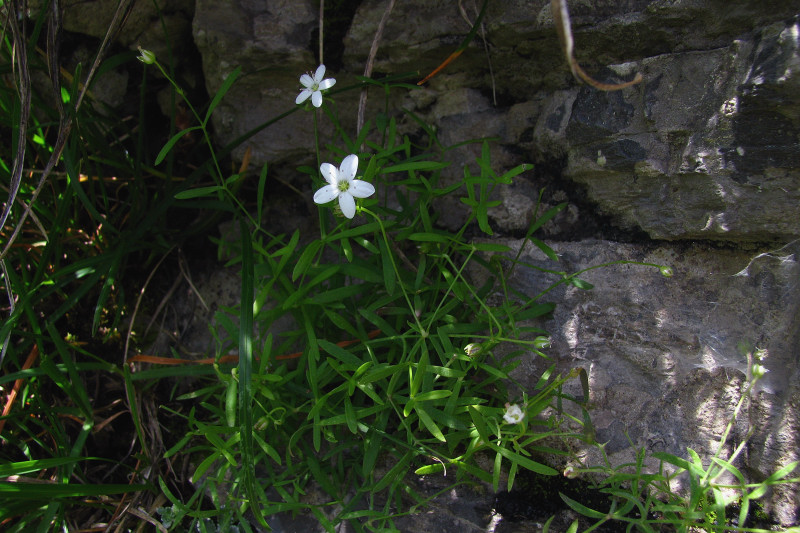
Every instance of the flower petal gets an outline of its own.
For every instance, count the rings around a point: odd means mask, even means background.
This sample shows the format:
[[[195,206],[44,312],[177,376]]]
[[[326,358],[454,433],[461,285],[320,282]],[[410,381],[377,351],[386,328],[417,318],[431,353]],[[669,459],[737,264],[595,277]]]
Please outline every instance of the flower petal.
[[[314,81],[319,84],[322,80],[324,76],[326,69],[325,65],[321,64],[317,69],[314,75]]]
[[[349,187],[348,192],[353,196],[357,198],[365,198],[375,193],[375,188],[371,183],[361,180],[352,180]]]
[[[335,186],[331,185],[326,185],[315,192],[313,198],[314,202],[318,204],[322,204],[327,203],[335,199],[339,195],[339,191]]]
[[[340,166],[339,175],[341,179],[345,179],[350,182],[356,175],[357,170],[358,166],[358,155],[352,154],[344,158]]]
[[[321,90],[326,90],[333,86],[336,82],[336,80],[332,78],[330,78],[321,81],[317,87]]]
[[[320,170],[323,177],[330,185],[335,187],[338,183],[339,174],[339,170],[333,165],[329,163],[322,163],[320,166]]]
[[[318,90],[313,92],[312,97],[312,103],[315,107],[319,108],[322,104],[322,96],[321,92]]]
[[[351,219],[354,217],[356,209],[355,201],[352,195],[347,192],[343,192],[339,194],[339,203],[341,210],[345,217]]]
[[[302,74],[300,78],[300,82],[304,87],[309,88],[314,84],[315,80],[308,74]]]
[[[297,97],[296,100],[296,104],[300,104],[307,100],[311,95],[313,93],[308,89],[303,89]]]

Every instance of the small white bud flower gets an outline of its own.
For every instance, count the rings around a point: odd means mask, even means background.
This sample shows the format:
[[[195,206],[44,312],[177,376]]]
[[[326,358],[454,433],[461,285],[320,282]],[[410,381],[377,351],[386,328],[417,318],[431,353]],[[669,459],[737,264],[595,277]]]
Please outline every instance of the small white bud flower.
[[[140,46],[139,49],[140,55],[136,57],[140,61],[145,64],[151,64],[155,63],[156,59],[155,54],[149,50],[143,49]]]
[[[525,415],[521,408],[516,404],[512,404],[506,403],[506,410],[503,417],[506,422],[510,424],[518,424],[524,419]]]

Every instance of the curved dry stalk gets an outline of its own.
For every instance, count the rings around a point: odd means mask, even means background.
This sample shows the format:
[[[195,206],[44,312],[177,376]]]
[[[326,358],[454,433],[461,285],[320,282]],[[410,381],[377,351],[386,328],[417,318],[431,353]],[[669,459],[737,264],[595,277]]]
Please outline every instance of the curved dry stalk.
[[[551,8],[553,16],[555,28],[558,34],[561,45],[573,76],[580,80],[597,89],[604,91],[613,91],[623,89],[639,83],[643,80],[641,73],[637,73],[634,79],[628,82],[617,84],[608,84],[597,81],[587,74],[580,66],[574,56],[574,41],[571,28],[571,24],[566,0],[551,0]]]
[[[31,83],[27,57],[27,37],[26,18],[23,7],[18,0],[14,0],[8,4],[8,20],[10,24],[13,46],[12,68],[18,78],[16,87],[20,100],[20,113],[17,125],[18,131],[18,141],[13,163],[9,191],[9,197],[0,216],[0,228],[4,227],[13,205],[20,187],[24,162],[27,128],[31,104]]]
[[[496,83],[489,48],[489,44],[486,37],[486,32],[484,23],[480,22],[480,35],[483,42],[486,57],[492,86],[493,105],[497,106],[496,89]],[[462,0],[459,0],[458,5],[462,17],[471,28],[475,25],[470,19],[462,3]],[[478,14],[479,12],[473,0],[473,7]]]
[[[364,70],[364,77],[370,77],[372,73],[380,39],[381,39],[386,24],[395,4],[396,0],[390,0],[380,21],[374,37]],[[360,94],[357,118],[357,125],[356,136],[358,136],[364,124],[364,119],[367,97],[367,87],[363,87]]]
[[[319,13],[319,36],[318,40],[319,54],[319,63],[324,65],[323,54],[323,38],[324,16],[325,0],[320,0]]]

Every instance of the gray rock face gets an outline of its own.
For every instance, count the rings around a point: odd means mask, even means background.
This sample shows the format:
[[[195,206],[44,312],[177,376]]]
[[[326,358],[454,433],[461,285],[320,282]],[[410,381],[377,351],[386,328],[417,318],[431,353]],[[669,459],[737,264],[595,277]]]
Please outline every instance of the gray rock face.
[[[243,75],[223,100],[212,118],[219,143],[226,144],[288,111],[297,111],[282,120],[278,126],[269,127],[253,137],[234,154],[241,157],[249,147],[254,162],[261,164],[292,160],[295,166],[309,158],[314,149],[312,113],[303,112],[293,103],[300,89],[299,76],[305,72],[314,70],[318,67],[312,51],[312,31],[316,26],[317,9],[313,1],[274,0],[263,2],[244,0],[197,0],[193,27],[194,41],[201,53],[207,89],[212,96],[216,93],[226,77],[237,67],[241,67]]]
[[[163,58],[167,57],[167,44],[164,38],[165,30],[170,37],[169,44],[175,57],[181,57],[191,44],[191,24],[194,8],[194,0],[160,0],[157,5],[153,2],[135,2],[116,39],[120,44],[134,49],[138,46],[151,50],[159,57]],[[91,36],[100,39],[104,38],[120,2],[101,0],[67,0],[62,3],[64,8],[63,25],[65,30]]]
[[[626,226],[641,227],[655,239],[707,239],[760,241],[792,238],[800,233],[800,217],[786,215],[798,213],[800,166],[797,82],[798,42],[790,36],[797,32],[797,24],[778,24],[766,28],[749,41],[736,41],[727,48],[647,58],[640,63],[646,81],[643,86],[615,93],[580,89],[565,126],[545,135],[559,137],[569,157],[565,175],[585,185],[592,199]]]
[[[611,81],[631,78],[638,70],[646,81],[625,91],[606,93],[576,85],[563,64],[547,2],[493,3],[484,22],[488,54],[483,49],[480,38],[407,105],[437,126],[448,141],[456,142],[482,135],[496,135],[522,159],[530,161],[564,160],[561,177],[582,185],[589,200],[621,227],[645,231],[655,239],[702,239],[757,242],[785,240],[800,236],[800,147],[800,114],[798,22],[790,2],[744,2],[732,8],[725,2],[647,2],[574,4],[572,14],[579,57],[598,78]],[[317,14],[312,2],[270,2],[254,5],[241,1],[211,2],[197,1],[194,29],[195,42],[202,53],[208,91],[213,94],[236,64],[247,74],[233,89],[214,118],[220,140],[225,143],[293,107],[299,73],[314,67],[311,37]],[[420,77],[437,66],[463,38],[477,14],[447,1],[415,1],[398,3],[388,20],[374,70],[389,73],[417,71]],[[295,113],[248,142],[255,162],[295,160],[311,150],[312,126],[310,113]],[[340,81],[361,72],[386,4],[375,0],[362,2],[343,42],[345,72],[337,73]],[[338,105],[343,124],[350,127],[355,121],[352,93]],[[507,212],[528,212],[530,207],[507,204]],[[488,91],[513,105],[493,105]],[[617,63],[608,68],[591,64]]]
[[[607,262],[624,260],[673,265],[674,278],[663,278],[656,269],[626,264],[590,270],[580,277],[596,286],[588,292],[563,284],[546,296],[558,306],[544,328],[552,334],[552,354],[563,373],[580,366],[589,371],[593,423],[613,465],[633,461],[638,447],[685,457],[687,447],[711,455],[742,393],[746,360],[741,345],[766,349],[765,367],[769,368],[748,408],[735,427],[727,449],[729,453],[752,427],[754,431],[744,463],[759,480],[789,462],[800,459],[797,407],[800,397],[798,351],[800,344],[800,247],[798,243],[766,253],[726,250],[710,250],[695,246],[656,246],[626,245],[605,241],[585,241],[576,243],[552,243],[560,259],[556,269],[574,272]],[[516,269],[513,282],[531,296],[547,288],[554,279],[545,279],[539,271]],[[531,389],[550,362],[533,357],[516,369],[516,378]],[[776,514],[787,524],[797,520],[798,495],[787,491],[774,500]],[[522,260],[547,268],[555,267],[539,250],[527,245]],[[504,241],[516,251],[522,241]],[[600,463],[590,448],[581,452]],[[572,394],[581,394],[577,383]]]

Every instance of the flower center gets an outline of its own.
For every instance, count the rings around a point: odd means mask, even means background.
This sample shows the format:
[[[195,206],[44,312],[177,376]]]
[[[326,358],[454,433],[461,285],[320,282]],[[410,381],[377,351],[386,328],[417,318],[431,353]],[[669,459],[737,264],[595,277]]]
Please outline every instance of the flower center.
[[[350,182],[345,180],[338,182],[337,187],[340,192],[346,192],[350,187]]]

